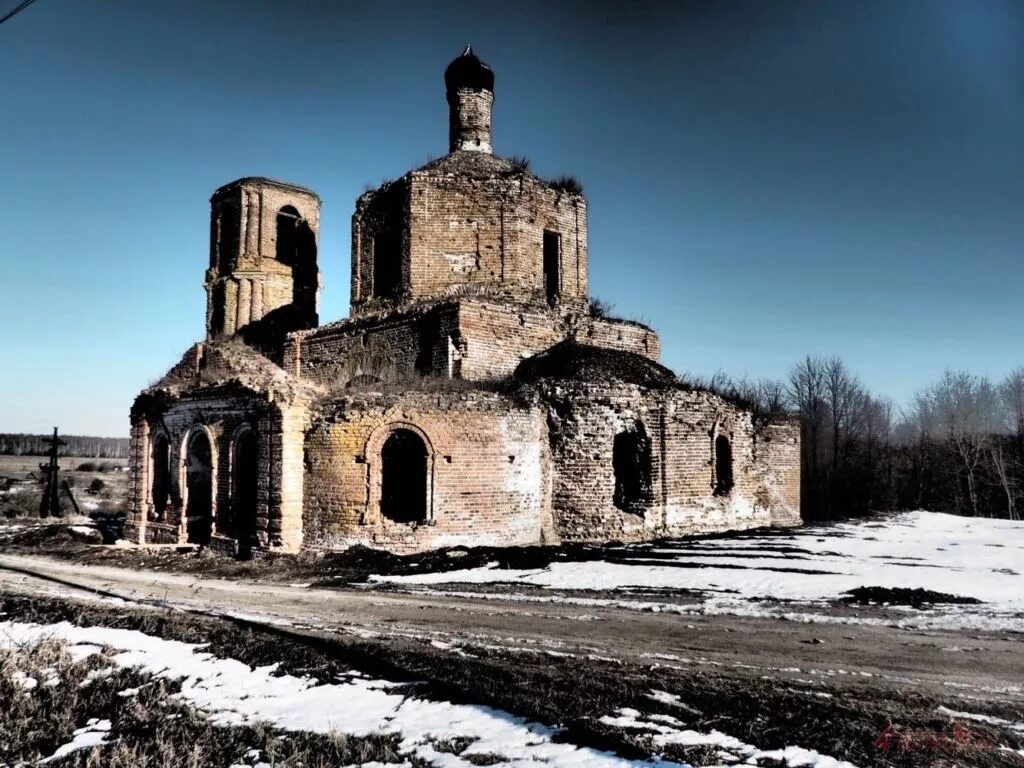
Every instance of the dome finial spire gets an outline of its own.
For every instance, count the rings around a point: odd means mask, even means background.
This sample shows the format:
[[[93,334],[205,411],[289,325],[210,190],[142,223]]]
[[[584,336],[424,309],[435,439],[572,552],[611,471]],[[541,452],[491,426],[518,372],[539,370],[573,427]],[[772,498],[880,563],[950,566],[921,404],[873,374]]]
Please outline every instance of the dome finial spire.
[[[473,54],[471,43],[467,43],[465,48],[461,56],[472,56]]]

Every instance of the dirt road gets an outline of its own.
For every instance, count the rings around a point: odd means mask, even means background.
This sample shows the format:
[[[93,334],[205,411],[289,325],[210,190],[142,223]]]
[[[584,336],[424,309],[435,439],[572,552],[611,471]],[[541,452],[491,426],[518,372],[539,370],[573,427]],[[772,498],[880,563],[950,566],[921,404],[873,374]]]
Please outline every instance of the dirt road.
[[[623,608],[489,596],[460,596],[353,589],[315,589],[297,585],[250,583],[65,563],[38,557],[1,555],[0,560],[0,591],[80,597],[91,592],[211,614],[225,614],[328,632],[429,639],[446,645],[520,647],[649,663],[699,663],[746,669],[767,677],[833,679],[873,687],[892,687],[941,697],[955,693],[1005,703],[1024,704],[1021,674],[1024,664],[1024,639],[1011,635],[938,631],[917,631],[854,624],[804,623],[763,618],[652,613]]]

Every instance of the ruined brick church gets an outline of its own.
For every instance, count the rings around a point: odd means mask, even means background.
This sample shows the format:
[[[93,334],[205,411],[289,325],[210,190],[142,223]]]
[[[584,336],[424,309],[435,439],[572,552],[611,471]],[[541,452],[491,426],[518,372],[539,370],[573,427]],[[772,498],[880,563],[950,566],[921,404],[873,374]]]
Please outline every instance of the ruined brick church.
[[[320,326],[318,318],[320,200],[313,190],[260,177],[240,178],[212,194],[205,342],[195,344],[169,373],[138,396],[131,410],[131,477],[128,537],[142,543],[193,543],[238,553],[343,548],[357,544],[408,552],[453,545],[518,545],[572,541],[635,541],[699,532],[799,523],[799,429],[790,419],[759,419],[745,406],[688,386],[659,363],[659,336],[644,324],[604,316],[588,299],[588,204],[573,179],[547,181],[530,173],[525,163],[493,154],[490,134],[495,75],[468,47],[444,72],[449,118],[449,154],[359,197],[352,219],[350,318]]]

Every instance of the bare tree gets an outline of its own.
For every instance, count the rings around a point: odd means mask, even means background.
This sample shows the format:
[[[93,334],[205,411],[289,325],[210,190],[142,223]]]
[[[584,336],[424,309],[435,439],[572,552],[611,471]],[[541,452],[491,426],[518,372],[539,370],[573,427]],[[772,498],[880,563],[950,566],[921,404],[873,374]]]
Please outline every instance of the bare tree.
[[[1016,437],[1019,450],[1024,451],[1024,367],[1018,367],[1010,372],[999,386],[999,394],[1009,422],[1008,427]]]
[[[979,514],[978,472],[983,459],[989,451],[991,438],[997,427],[996,392],[989,381],[962,371],[956,372],[947,370],[940,381],[932,390],[931,395],[938,420],[958,456],[965,480],[970,512],[973,516]]]
[[[777,414],[786,412],[788,400],[786,386],[784,382],[772,379],[762,379],[759,383],[757,389],[757,396],[762,412],[768,414]]]

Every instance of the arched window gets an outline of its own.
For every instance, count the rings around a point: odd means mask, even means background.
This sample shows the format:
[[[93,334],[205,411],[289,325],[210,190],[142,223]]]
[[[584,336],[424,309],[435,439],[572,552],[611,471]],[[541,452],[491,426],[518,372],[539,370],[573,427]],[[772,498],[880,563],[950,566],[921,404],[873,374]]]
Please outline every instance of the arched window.
[[[244,551],[252,545],[257,530],[256,519],[258,496],[258,442],[256,433],[250,429],[245,429],[235,442],[232,471],[232,521],[237,539]]]
[[[158,433],[153,439],[151,449],[151,498],[153,519],[158,520],[162,519],[167,509],[170,495],[170,454],[168,437],[163,433]]]
[[[198,428],[189,439],[187,445],[186,457],[187,515],[186,530],[188,542],[203,545],[208,544],[211,538],[213,518],[212,447],[206,432]]]
[[[298,239],[299,225],[301,217],[297,209],[287,204],[279,210],[276,219],[277,236],[276,241],[276,259],[283,264],[293,266],[297,263]]]
[[[616,507],[626,512],[642,515],[651,502],[652,495],[651,472],[651,443],[642,424],[638,421],[633,427],[615,435],[613,442],[613,451],[612,460],[615,482],[613,501]]]
[[[720,496],[728,495],[733,487],[733,462],[731,444],[729,438],[724,435],[718,435],[715,441],[715,485],[714,494]]]
[[[381,494],[380,509],[382,516],[396,523],[412,523],[425,521],[427,517],[427,463],[428,451],[421,437],[409,429],[396,429],[388,436],[381,450]]]

